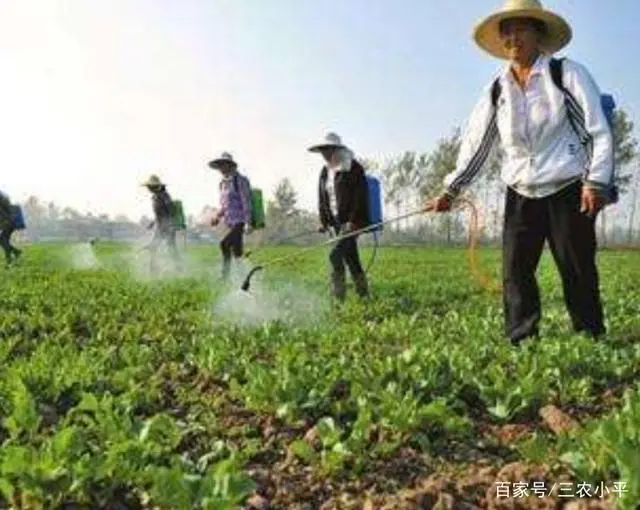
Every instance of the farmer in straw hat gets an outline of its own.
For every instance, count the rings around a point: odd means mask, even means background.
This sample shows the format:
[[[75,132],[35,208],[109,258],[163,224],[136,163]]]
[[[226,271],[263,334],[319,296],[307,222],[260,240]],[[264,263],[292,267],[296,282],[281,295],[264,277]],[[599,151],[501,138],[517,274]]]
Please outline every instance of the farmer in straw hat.
[[[445,178],[446,191],[427,207],[436,211],[448,211],[455,196],[472,181],[483,165],[494,142],[499,139],[504,151],[502,178],[507,185],[503,240],[503,286],[506,333],[515,346],[528,337],[536,337],[541,316],[539,293],[535,273],[546,239],[562,278],[566,306],[576,332],[584,332],[595,338],[605,333],[595,256],[596,252],[595,219],[605,202],[603,194],[613,173],[613,136],[601,105],[599,89],[585,66],[568,59],[557,61],[550,56],[567,45],[572,36],[571,27],[559,15],[544,9],[538,0],[508,0],[502,9],[480,22],[474,30],[475,41],[486,52],[509,63],[484,91],[471,116],[463,137],[456,169]],[[552,72],[559,62],[565,92],[558,88]],[[586,143],[582,145],[576,126],[581,129]]]
[[[223,152],[221,156],[209,162],[209,167],[221,171],[222,179],[220,183],[220,207],[218,212],[211,222],[212,226],[217,226],[222,220],[228,230],[220,243],[223,258],[223,279],[228,279],[232,255],[237,259],[243,257],[244,232],[251,233],[251,191],[250,184],[247,178],[238,172],[238,165],[229,152]]]
[[[333,228],[337,236],[368,227],[367,195],[368,191],[363,167],[356,160],[352,151],[344,144],[336,133],[328,133],[325,139],[309,148],[309,152],[320,153],[325,161],[319,177],[319,214],[322,232]],[[369,295],[367,278],[361,264],[357,243],[357,236],[353,236],[337,242],[330,255],[332,270],[331,278],[334,296],[340,301],[344,300],[346,293],[346,277],[344,264],[348,265],[357,293],[361,298]]]
[[[180,258],[176,243],[176,230],[174,224],[172,213],[172,200],[166,189],[166,186],[157,175],[153,174],[143,185],[152,193],[152,203],[155,219],[147,228],[151,229],[155,227],[155,232],[151,242],[147,247],[151,255],[150,264],[152,272],[156,272],[157,268],[156,257],[157,249],[161,241],[165,241],[169,247],[174,263],[178,266]]]

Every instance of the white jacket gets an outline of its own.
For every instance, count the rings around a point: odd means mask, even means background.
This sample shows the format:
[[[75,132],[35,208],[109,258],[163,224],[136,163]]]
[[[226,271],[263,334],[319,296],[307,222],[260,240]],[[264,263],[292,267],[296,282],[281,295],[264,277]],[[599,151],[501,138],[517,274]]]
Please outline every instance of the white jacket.
[[[600,90],[585,67],[568,59],[563,60],[563,84],[575,99],[574,108],[590,138],[585,150],[569,121],[564,93],[552,82],[549,56],[540,56],[534,65],[525,92],[517,83],[508,65],[499,75],[501,94],[495,110],[492,105],[491,92],[494,79],[485,90],[475,107],[464,131],[455,171],[447,175],[444,182],[447,194],[455,196],[472,182],[484,164],[493,145],[499,137],[505,154],[501,176],[506,185],[528,197],[542,197],[553,193],[566,184],[583,178],[588,183],[599,188],[607,186],[613,171],[613,136],[601,105]]]

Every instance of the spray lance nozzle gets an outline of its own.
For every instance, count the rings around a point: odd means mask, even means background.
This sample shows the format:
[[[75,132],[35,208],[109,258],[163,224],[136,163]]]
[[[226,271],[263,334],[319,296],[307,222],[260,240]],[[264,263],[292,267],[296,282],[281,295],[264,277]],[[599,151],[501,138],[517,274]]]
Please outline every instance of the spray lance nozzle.
[[[251,281],[251,279],[256,272],[261,270],[264,268],[261,266],[256,266],[249,272],[242,285],[241,288],[243,291],[248,292],[250,287]]]

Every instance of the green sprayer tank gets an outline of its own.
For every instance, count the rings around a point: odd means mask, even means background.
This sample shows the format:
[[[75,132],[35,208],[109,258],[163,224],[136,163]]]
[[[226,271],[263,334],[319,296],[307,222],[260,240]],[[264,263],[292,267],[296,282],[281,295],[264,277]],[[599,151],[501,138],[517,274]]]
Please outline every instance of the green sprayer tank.
[[[186,224],[182,202],[183,201],[177,200],[172,201],[172,214],[174,225],[177,230],[186,230]]]
[[[254,229],[261,229],[265,227],[265,215],[262,190],[255,188],[251,188],[251,227]]]

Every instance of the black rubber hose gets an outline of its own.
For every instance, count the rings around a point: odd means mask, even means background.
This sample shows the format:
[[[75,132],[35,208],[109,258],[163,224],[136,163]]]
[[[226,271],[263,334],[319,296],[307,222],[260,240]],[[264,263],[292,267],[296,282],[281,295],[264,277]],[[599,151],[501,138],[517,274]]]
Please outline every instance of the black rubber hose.
[[[249,272],[242,285],[241,288],[243,291],[248,292],[250,288],[251,279],[254,274],[258,271],[263,269],[263,267],[261,266],[256,266]]]

